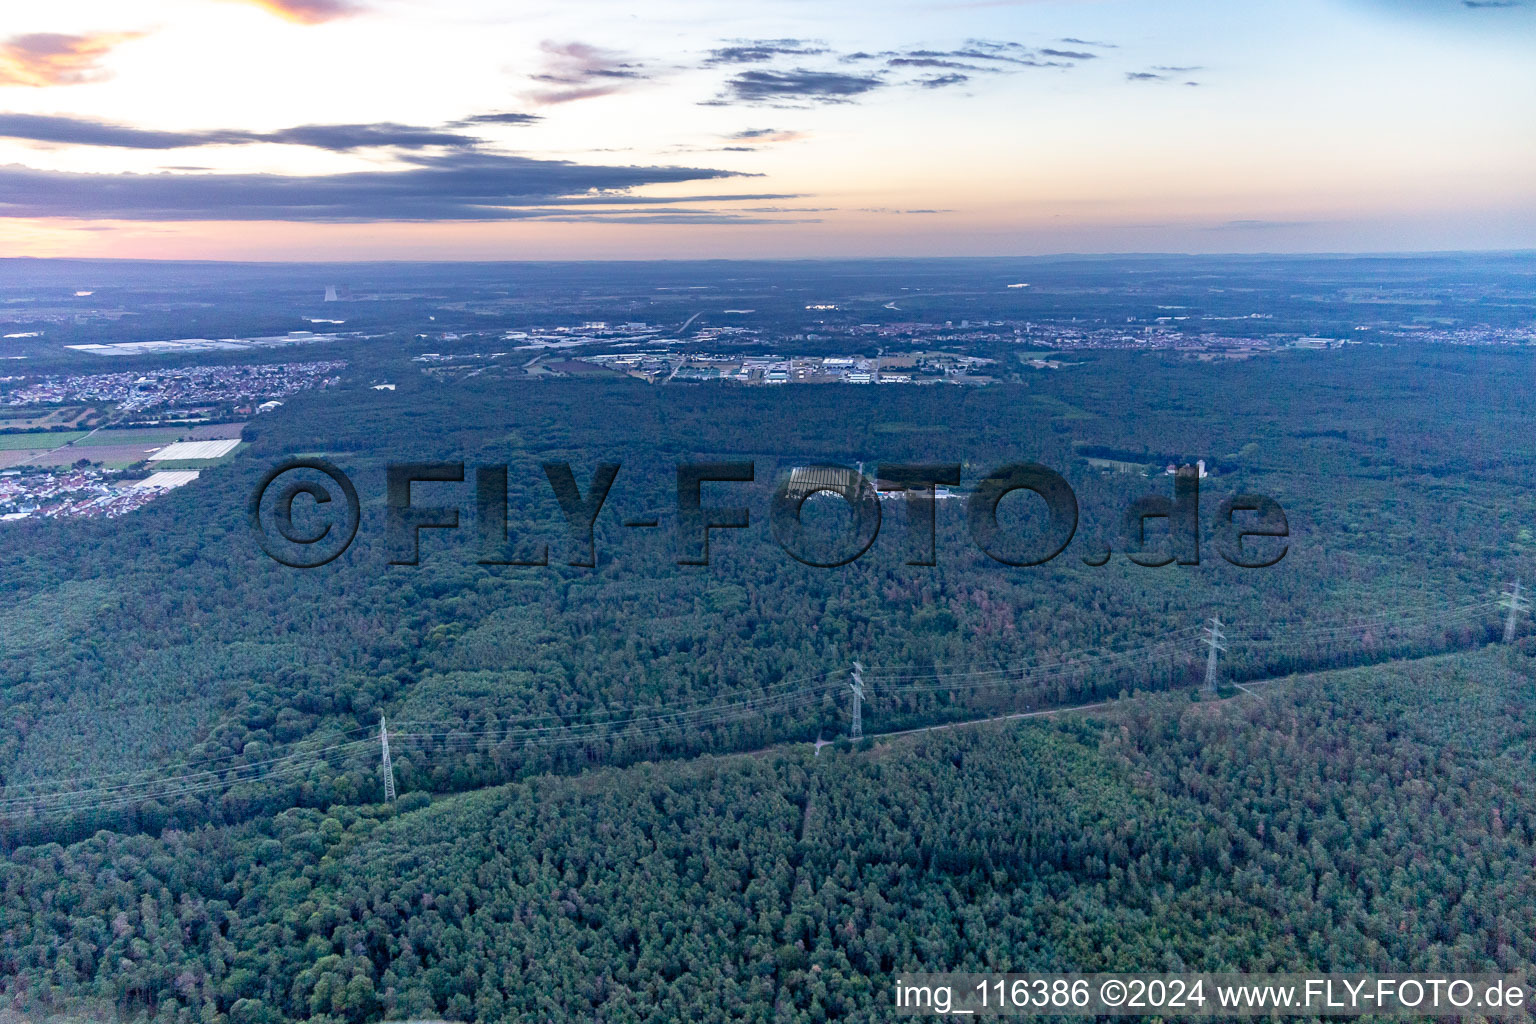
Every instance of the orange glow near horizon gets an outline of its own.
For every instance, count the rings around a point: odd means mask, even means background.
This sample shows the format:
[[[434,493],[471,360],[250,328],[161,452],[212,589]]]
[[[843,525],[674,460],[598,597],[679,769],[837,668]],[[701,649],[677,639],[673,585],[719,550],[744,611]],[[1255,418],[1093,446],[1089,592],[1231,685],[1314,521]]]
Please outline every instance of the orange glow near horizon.
[[[494,222],[366,223],[297,223],[277,221],[151,223],[115,221],[10,221],[0,248],[0,257],[34,257],[258,261],[708,259],[1046,255],[1060,253],[1302,251],[1360,252],[1412,249],[1415,235],[1437,238],[1442,249],[1520,249],[1536,226],[1536,217],[1512,223],[1497,205],[1473,211],[1456,208],[1425,209],[1410,221],[1391,208],[1271,208],[1261,217],[1246,216],[1252,209],[1164,203],[1141,209],[1114,204],[1097,208],[1053,212],[1050,207],[957,215],[852,211],[788,224],[669,224],[535,220]],[[1320,222],[1331,225],[1328,234],[1314,230]],[[1298,234],[1311,241],[1296,245]]]

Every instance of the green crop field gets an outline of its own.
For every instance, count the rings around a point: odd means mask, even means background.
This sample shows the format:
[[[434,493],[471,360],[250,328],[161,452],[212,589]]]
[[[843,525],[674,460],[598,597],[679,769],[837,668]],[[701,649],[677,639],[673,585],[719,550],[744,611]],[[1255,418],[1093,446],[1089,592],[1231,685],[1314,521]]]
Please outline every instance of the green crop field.
[[[188,435],[189,428],[175,427],[127,429],[108,429],[99,431],[83,441],[81,446],[109,446],[128,445],[161,446],[170,444]]]
[[[75,441],[85,436],[85,431],[36,431],[32,432],[9,434],[0,434],[0,450],[37,449],[52,449]]]

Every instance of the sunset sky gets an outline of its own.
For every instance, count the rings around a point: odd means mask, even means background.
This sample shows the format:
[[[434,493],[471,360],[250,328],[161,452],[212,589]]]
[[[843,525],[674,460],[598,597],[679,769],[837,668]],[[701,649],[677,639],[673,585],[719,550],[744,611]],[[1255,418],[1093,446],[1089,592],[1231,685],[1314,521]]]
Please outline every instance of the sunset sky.
[[[250,259],[505,258],[1002,255],[1084,252],[1381,251],[1536,247],[1536,0],[987,0],[867,3],[844,0],[692,0],[517,2],[506,0],[56,0],[8,5],[0,24],[0,255]]]

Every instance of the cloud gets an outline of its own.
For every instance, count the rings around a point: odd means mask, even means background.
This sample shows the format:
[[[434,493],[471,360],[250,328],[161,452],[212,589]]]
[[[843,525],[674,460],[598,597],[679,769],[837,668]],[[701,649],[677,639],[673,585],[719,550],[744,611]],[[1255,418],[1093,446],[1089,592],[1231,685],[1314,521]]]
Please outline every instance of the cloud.
[[[1172,76],[1202,70],[1202,66],[1154,66],[1150,71],[1126,72],[1125,77],[1127,81],[1137,82],[1150,81],[1168,81]],[[1202,83],[1192,81],[1186,81],[1182,84],[1189,86],[1198,86]]]
[[[1080,46],[1089,46],[1103,49],[1107,48],[1111,49],[1118,48],[1117,44],[1099,41],[1095,41],[1071,37],[1067,37],[1057,40],[1064,44]]]
[[[1171,81],[1177,76],[1190,72],[1204,70],[1199,66],[1155,66],[1149,71],[1125,72],[1125,80],[1132,82],[1152,82]],[[1181,83],[1187,87],[1200,87],[1203,83],[1192,80],[1185,80]]]
[[[102,33],[78,35],[39,33],[13,36],[0,44],[0,86],[14,85],[38,87],[77,84],[102,80],[108,75],[100,66],[101,60],[118,45],[141,37],[142,33]]]
[[[1065,68],[1073,66],[1071,61],[1095,59],[1097,55],[1085,52],[1048,49],[1035,50],[1015,42],[972,39],[959,48],[942,50],[919,48],[884,52],[878,55],[850,55],[843,60],[849,61],[876,56],[884,60],[887,67],[897,70],[923,68],[947,73],[917,78],[911,84],[932,88],[961,83],[968,80],[969,75],[978,73],[993,74],[1009,73],[1025,68]]]
[[[411,126],[388,122],[368,124],[303,125],[266,132],[230,129],[172,131],[143,129],[90,119],[56,115],[0,114],[0,137],[53,144],[155,150],[165,150],[217,145],[282,144],[341,152],[367,148],[419,149],[436,147],[471,148],[483,141],[478,136],[454,129],[491,125],[526,125],[543,119],[537,114],[499,112],[471,116],[442,127]]]
[[[235,0],[257,6],[287,20],[303,24],[318,24],[359,13],[365,8],[349,0]]]
[[[437,128],[426,128],[387,123],[344,125],[311,125],[288,128],[258,136],[256,141],[296,145],[339,152],[372,147],[418,148],[440,146],[469,146],[477,141],[474,137]]]
[[[752,105],[803,106],[813,103],[846,103],[892,84],[933,89],[962,84],[974,75],[1011,73],[1026,68],[1071,68],[1075,61],[1097,59],[1097,54],[1080,50],[1034,49],[1014,41],[972,38],[953,48],[908,47],[877,52],[859,51],[836,53],[818,42],[798,39],[734,40],[730,45],[711,50],[700,66],[782,63],[772,66],[739,71],[726,82],[724,91],[706,105],[724,105],[734,102]],[[836,71],[807,66],[803,56],[821,55],[845,69]]]
[[[476,115],[453,122],[454,126],[469,126],[482,124],[527,125],[543,120],[542,115],[517,112],[496,112]]]
[[[199,174],[93,174],[39,170],[15,165],[0,167],[0,217],[151,221],[239,221],[262,220],[324,222],[431,221],[492,221],[545,216],[550,206],[631,206],[652,203],[676,204],[794,198],[782,195],[709,195],[690,197],[636,197],[630,190],[649,185],[740,177],[740,172],[676,166],[606,166],[461,151],[439,156],[420,155],[406,168],[313,176],[231,173]]]
[[[248,141],[244,132],[182,132],[147,130],[74,117],[19,114],[0,114],[0,137],[56,144],[96,146],[156,150]]]
[[[740,103],[787,105],[811,103],[843,103],[876,89],[885,83],[877,76],[797,69],[783,71],[765,70],[744,71],[734,76],[726,83],[727,93],[714,103],[722,103],[727,98]]]
[[[801,199],[805,197],[800,194],[763,193],[753,194],[710,194],[681,197],[667,196],[645,196],[605,194],[575,196],[558,200],[561,206],[586,206],[591,205],[610,206],[615,204],[632,205],[666,205],[682,203],[713,202],[735,202]]]
[[[893,67],[915,67],[939,69],[950,69],[968,71],[978,71],[982,69],[974,65],[950,60],[926,57],[897,57],[888,59],[887,64]]]
[[[769,142],[773,143],[795,141],[804,138],[804,132],[767,128],[747,129],[729,134],[726,138],[737,141],[750,141],[762,143]]]
[[[739,130],[719,137],[736,144],[718,147],[713,150],[719,152],[757,152],[761,144],[773,144],[797,141],[805,138],[805,133],[798,131],[763,128]],[[681,151],[690,151],[683,147],[676,147]],[[742,145],[749,142],[754,145]]]
[[[703,65],[711,66],[767,62],[786,55],[798,57],[825,54],[828,50],[818,43],[800,39],[770,39],[766,40],[736,40],[724,47],[711,50]]]
[[[61,116],[0,114],[0,137],[58,144],[160,150],[217,145],[242,145],[262,143],[295,145],[338,152],[377,147],[416,149],[431,147],[467,147],[478,143],[477,137],[445,129],[400,125],[394,123],[298,126],[265,133],[226,129],[191,131],[166,131],[139,129],[106,122]]]
[[[1526,6],[1521,0],[1461,0],[1463,7],[1473,9],[1499,9]]]
[[[762,225],[820,223],[820,218],[746,216],[728,211],[684,210],[658,212],[646,211],[615,211],[598,214],[582,214],[556,210],[529,210],[516,219],[533,219],[549,222],[577,222],[617,224],[747,224]]]
[[[955,51],[957,56],[1007,63],[1019,66],[1035,67],[1040,66],[1060,66],[1050,62],[1042,62],[1039,58],[1043,55],[1052,55],[1050,51],[1034,50],[1017,42],[976,39],[970,39],[964,47]]]
[[[548,86],[529,93],[529,99],[541,105],[552,105],[611,94],[645,78],[643,66],[626,60],[621,54],[579,42],[560,43],[545,41],[539,46],[544,55],[543,70],[533,75],[533,80]]]
[[[910,63],[920,61],[947,61],[958,62],[954,66],[966,65],[968,70],[982,70],[976,64],[988,65],[993,70],[1001,70],[1003,66],[1024,67],[1057,67],[1065,65],[1051,61],[1042,61],[1040,56],[1061,55],[1054,51],[1037,51],[1016,42],[990,40],[970,39],[962,47],[946,50],[922,49],[916,48],[903,51],[888,51],[880,55],[890,63]]]

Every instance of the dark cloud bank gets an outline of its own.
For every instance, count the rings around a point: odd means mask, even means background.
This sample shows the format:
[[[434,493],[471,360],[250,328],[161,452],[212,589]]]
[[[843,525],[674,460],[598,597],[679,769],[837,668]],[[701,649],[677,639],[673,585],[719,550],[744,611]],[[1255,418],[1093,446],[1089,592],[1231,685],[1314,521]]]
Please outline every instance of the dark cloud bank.
[[[0,168],[0,216],[15,217],[173,221],[208,220],[272,220],[326,222],[387,221],[499,220],[561,215],[550,205],[606,207],[797,198],[784,194],[710,195],[658,198],[627,195],[628,190],[648,185],[708,181],[741,176],[736,172],[703,168],[652,166],[606,166],[477,153],[455,153],[417,159],[417,167],[319,176],[252,174],[88,174],[39,170],[12,165]],[[667,211],[692,218],[731,215],[706,211]]]

